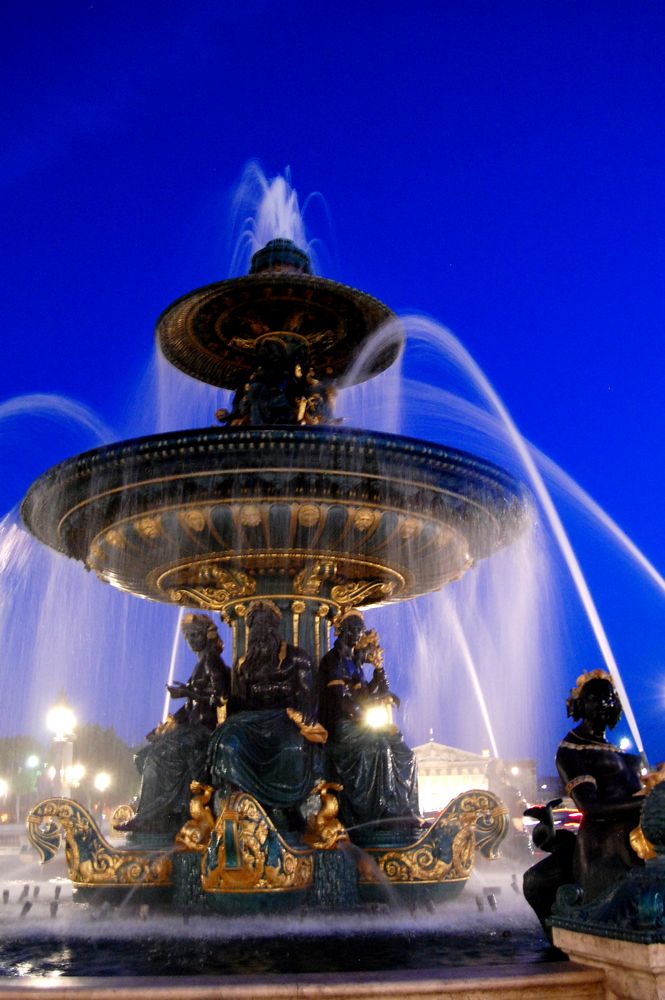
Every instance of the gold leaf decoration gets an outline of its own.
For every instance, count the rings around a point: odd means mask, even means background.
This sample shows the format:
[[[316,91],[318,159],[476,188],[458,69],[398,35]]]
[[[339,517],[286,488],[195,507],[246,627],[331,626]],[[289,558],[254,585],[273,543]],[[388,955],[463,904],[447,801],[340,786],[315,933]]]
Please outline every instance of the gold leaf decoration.
[[[178,516],[181,522],[185,527],[198,533],[202,532],[205,528],[207,523],[206,517],[203,511],[196,508],[180,511]]]
[[[137,519],[134,523],[135,530],[143,537],[151,540],[157,538],[161,533],[161,520],[159,516],[145,516]]]
[[[321,516],[321,509],[319,505],[309,504],[305,504],[300,507],[298,513],[298,522],[304,527],[313,527],[319,523]]]
[[[64,835],[69,878],[77,886],[169,886],[171,882],[172,863],[169,853],[157,850],[116,849],[105,840],[89,812],[77,802],[64,798],[50,798],[41,802],[29,812],[27,819],[28,838],[44,860],[50,860],[60,847]]]
[[[208,849],[202,860],[202,884],[204,891],[211,892],[274,890],[306,890],[312,882],[314,861],[312,852],[295,850],[288,846],[258,802],[249,793],[233,792],[225,800],[211,837]],[[226,857],[231,844],[233,847],[233,857]]]
[[[261,512],[259,506],[252,504],[243,505],[240,510],[240,521],[243,526],[250,527],[256,527],[260,525],[261,521]]]
[[[362,581],[352,581],[332,587],[331,598],[342,607],[355,607],[361,604],[386,600],[393,594],[395,587],[395,582]]]
[[[111,546],[117,548],[123,548],[125,544],[125,538],[121,529],[111,528],[105,533],[105,541]]]

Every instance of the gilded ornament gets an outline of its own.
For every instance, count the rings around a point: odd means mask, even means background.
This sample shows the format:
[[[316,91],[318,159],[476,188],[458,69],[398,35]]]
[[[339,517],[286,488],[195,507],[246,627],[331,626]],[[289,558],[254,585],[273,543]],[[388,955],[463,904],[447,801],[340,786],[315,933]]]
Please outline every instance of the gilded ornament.
[[[125,544],[125,540],[124,535],[121,529],[111,528],[105,533],[105,541],[111,546],[115,548],[123,548]]]
[[[211,837],[210,843],[203,858],[201,882],[205,892],[276,890],[306,890],[311,883],[313,874],[313,855],[311,851],[297,851],[288,846],[258,802],[248,793],[232,792],[224,802]]]
[[[304,527],[313,527],[319,523],[321,514],[321,509],[318,505],[308,504],[300,506],[298,513],[298,522]]]
[[[395,883],[444,882],[465,880],[471,872],[476,848],[487,858],[497,858],[499,845],[507,834],[509,822],[508,811],[497,797],[487,791],[473,790],[457,796],[413,844],[405,848],[388,850],[368,849],[373,864],[364,866],[360,873],[361,881],[376,882],[386,879]]]
[[[388,599],[393,594],[396,584],[392,582],[384,582],[360,580],[361,581],[352,581],[334,586],[331,591],[331,598],[342,607],[355,606],[360,604],[373,603]]]
[[[103,548],[98,543],[94,543],[90,548],[88,561],[93,566],[97,563],[103,562],[105,554]]]
[[[319,722],[309,723],[305,722],[303,714],[299,711],[292,708],[287,708],[286,712],[288,716],[297,726],[301,734],[310,742],[323,744],[327,741],[328,733],[324,726]],[[317,785],[315,791],[319,790]]]
[[[134,523],[135,530],[143,537],[150,540],[154,539],[160,536],[161,532],[161,520],[159,516],[144,516],[137,519]]]
[[[261,512],[259,507],[254,504],[249,504],[247,505],[243,505],[240,510],[240,521],[243,526],[250,527],[258,527],[261,522]]]
[[[330,562],[320,563],[320,562],[307,565],[299,572],[294,577],[293,583],[296,593],[310,596],[314,596],[319,594],[322,584],[328,577],[333,576],[336,570],[335,564]]]
[[[367,650],[366,661],[376,668],[380,669],[383,667],[384,651],[380,644],[380,639],[377,630],[371,629],[363,632],[356,644],[355,649],[359,651],[363,650]]]
[[[256,587],[256,581],[247,573],[240,570],[229,570],[214,564],[210,569],[210,574],[219,589],[227,591],[230,597],[248,597],[254,594]]]
[[[658,856],[653,844],[647,839],[640,824],[629,832],[629,841],[632,848],[639,858],[645,861],[654,859]]]
[[[381,516],[380,512],[364,508],[360,508],[353,513],[353,525],[356,530],[363,532],[374,526]]]
[[[205,514],[199,509],[191,509],[179,512],[179,518],[182,524],[187,528],[199,533],[205,529],[207,522]]]
[[[192,797],[189,804],[190,820],[185,823],[176,836],[176,845],[182,849],[200,852],[204,852],[210,841],[215,822],[209,804],[214,794],[214,788],[194,780],[190,786]]]
[[[400,518],[398,532],[400,537],[405,540],[409,540],[416,537],[422,533],[423,523],[419,520],[415,518]]]
[[[112,830],[116,831],[120,826],[134,818],[135,814],[134,808],[129,804],[121,804],[115,808],[110,819],[110,825]]]
[[[69,878],[77,886],[171,886],[172,863],[169,853],[158,850],[119,849],[112,846],[103,837],[90,813],[77,802],[64,798],[50,798],[41,802],[30,811],[27,818],[28,837],[44,862],[54,857],[61,845],[64,836]]]
[[[226,598],[226,592],[213,588],[203,588],[187,587],[183,587],[171,589],[168,593],[171,602],[189,606],[197,606],[208,611],[220,611]]]
[[[319,810],[315,815],[309,817],[303,839],[310,847],[321,850],[329,850],[335,848],[341,841],[348,842],[350,838],[346,829],[338,818],[339,803],[334,792],[342,791],[343,785],[336,783],[320,781],[313,790],[313,794],[318,792],[321,802]]]

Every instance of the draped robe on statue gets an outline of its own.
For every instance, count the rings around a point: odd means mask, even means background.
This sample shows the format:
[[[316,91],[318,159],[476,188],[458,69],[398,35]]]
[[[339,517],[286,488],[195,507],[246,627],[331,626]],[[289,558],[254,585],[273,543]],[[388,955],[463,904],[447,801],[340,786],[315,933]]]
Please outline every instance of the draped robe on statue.
[[[281,641],[271,662],[250,665],[250,658],[241,658],[234,669],[228,717],[215,731],[210,741],[208,753],[208,767],[211,785],[224,792],[236,788],[250,793],[265,807],[282,809],[296,806],[306,798],[317,780],[317,746],[303,737],[299,725],[288,716],[286,709],[298,711],[305,720],[311,719],[311,663],[303,650]]]
[[[340,817],[347,828],[380,820],[411,819],[418,816],[417,767],[414,754],[395,727],[373,729],[364,724],[363,709],[377,693],[374,680],[366,682],[362,668],[335,645],[321,660],[319,675],[321,721],[330,734],[325,753],[327,778],[344,785],[340,797]]]

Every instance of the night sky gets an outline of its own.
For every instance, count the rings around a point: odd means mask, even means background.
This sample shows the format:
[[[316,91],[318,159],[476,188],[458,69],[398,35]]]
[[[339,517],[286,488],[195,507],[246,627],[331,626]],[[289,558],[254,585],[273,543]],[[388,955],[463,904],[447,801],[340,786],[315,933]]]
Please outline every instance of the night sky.
[[[230,274],[238,228],[232,201],[246,163],[255,158],[270,178],[289,169],[302,206],[311,193],[304,217],[323,274],[374,294],[398,312],[423,313],[452,330],[482,368],[526,438],[559,465],[614,519],[659,570],[665,571],[662,341],[665,324],[665,138],[665,9],[659,2],[474,0],[408,4],[389,3],[142,2],[25,2],[3,10],[2,97],[3,352],[0,370],[0,511],[10,511],[47,465],[99,443],[95,436],[29,400],[1,407],[17,397],[56,393],[90,409],[116,439],[144,431],[155,318],[177,295]],[[569,503],[560,508],[616,654],[652,760],[665,758],[661,721],[665,699],[665,597]],[[548,705],[556,734],[567,728],[561,696],[581,670],[603,665],[588,638],[574,645],[580,617],[570,588],[562,582],[567,656]],[[3,698],[10,707],[18,665],[2,655]],[[419,375],[417,351],[404,359],[408,375]],[[151,704],[132,737],[149,728]]]

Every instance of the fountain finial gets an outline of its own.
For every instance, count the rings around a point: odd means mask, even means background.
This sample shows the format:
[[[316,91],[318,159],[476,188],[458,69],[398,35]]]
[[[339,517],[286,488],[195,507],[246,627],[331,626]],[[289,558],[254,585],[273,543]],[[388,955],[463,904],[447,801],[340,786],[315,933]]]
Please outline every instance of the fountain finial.
[[[254,253],[251,259],[249,274],[256,274],[268,271],[312,274],[309,256],[290,239],[284,238],[276,238],[271,240],[261,249]]]

